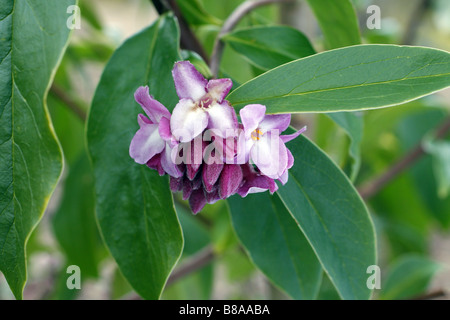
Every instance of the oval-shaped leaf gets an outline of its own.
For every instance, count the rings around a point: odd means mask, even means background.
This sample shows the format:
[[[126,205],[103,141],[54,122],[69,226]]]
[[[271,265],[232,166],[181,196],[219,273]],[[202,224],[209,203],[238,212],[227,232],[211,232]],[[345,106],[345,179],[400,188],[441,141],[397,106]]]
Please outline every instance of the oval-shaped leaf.
[[[425,292],[433,276],[441,267],[438,263],[418,255],[406,255],[395,262],[386,276],[386,280],[382,284],[380,298],[386,300],[413,298]]]
[[[324,112],[351,111],[386,107],[410,101],[450,86],[450,53],[440,50],[422,47],[412,47],[389,45],[358,45],[325,52],[291,62],[269,71],[258,77],[245,83],[230,94],[227,98],[238,110],[248,104],[257,103],[267,105],[267,113]]]
[[[313,299],[317,296],[321,281],[322,269],[314,252],[294,219],[290,215],[277,195],[271,196],[267,193],[251,194],[244,199],[236,195],[229,199],[230,210],[234,228],[241,242],[248,251],[250,256],[257,267],[275,284],[295,299]]]
[[[285,26],[262,26],[239,30],[223,36],[222,40],[229,44],[233,49],[247,58],[252,63],[256,66],[264,70],[269,70],[291,61],[304,57],[315,54],[315,51],[309,41],[303,33],[293,28]]]
[[[363,116],[361,115],[349,112],[337,112],[327,114],[330,118],[342,128],[343,128],[346,133],[350,139],[349,153],[352,159],[351,167],[349,176],[352,181],[356,179],[361,163],[360,146],[363,138],[364,120]]]
[[[50,123],[45,101],[49,86],[67,43],[70,31],[65,24],[69,17],[66,13],[68,6],[76,4],[75,0],[22,1],[2,0],[0,7],[0,229],[0,269],[4,274],[16,298],[20,299],[26,280],[26,268],[25,247],[30,234],[39,221],[59,178],[62,167],[62,155],[53,130]]]
[[[366,271],[368,266],[374,265],[376,261],[375,238],[374,228],[365,206],[357,192],[345,175],[322,151],[303,136],[287,144],[295,159],[294,166],[290,169],[288,182],[277,191],[281,199],[302,230],[332,282],[343,299],[369,299],[371,292],[366,285],[367,276]]]
[[[101,242],[95,218],[95,204],[92,171],[87,154],[83,152],[75,163],[69,167],[69,173],[64,182],[64,189],[62,198],[59,207],[52,218],[52,224],[55,235],[66,256],[66,265],[78,265],[83,272],[83,280],[89,277],[98,277],[98,264],[101,258],[102,248]]]
[[[126,41],[114,54],[104,71],[93,101],[88,124],[88,144],[94,168],[97,216],[103,237],[107,245],[125,277],[137,292],[146,299],[158,299],[171,271],[181,255],[183,240],[181,230],[173,203],[172,195],[169,188],[168,179],[160,177],[155,171],[135,163],[129,156],[129,144],[138,128],[137,115],[143,111],[134,100],[134,92],[141,85],[149,85],[151,94],[169,108],[175,106],[177,100],[171,70],[175,61],[179,59],[179,33],[177,24],[172,16],[162,16],[150,27]]]
[[[308,0],[308,3],[312,9],[319,23],[324,35],[325,45],[326,49],[333,49],[346,46],[356,45],[361,43],[359,28],[355,10],[350,0]]]

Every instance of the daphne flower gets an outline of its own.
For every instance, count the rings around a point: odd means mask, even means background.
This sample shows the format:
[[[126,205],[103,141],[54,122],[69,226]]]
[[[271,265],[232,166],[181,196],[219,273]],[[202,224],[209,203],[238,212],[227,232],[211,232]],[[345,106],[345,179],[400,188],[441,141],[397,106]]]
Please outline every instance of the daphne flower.
[[[171,113],[162,104],[149,95],[149,89],[147,86],[138,88],[135,93],[135,99],[142,107],[147,117],[142,114],[138,114],[138,121],[140,128],[136,133],[131,142],[129,150],[130,155],[138,164],[146,164],[150,167],[158,170],[160,175],[166,173],[175,177],[183,175],[171,159],[171,155],[172,149],[177,147],[176,143],[172,137],[170,126]]]
[[[245,107],[240,111],[240,115],[244,130],[240,138],[240,145],[244,147],[245,162],[251,159],[263,175],[273,179],[280,179],[284,184],[287,180],[287,171],[293,164],[293,159],[292,155],[286,147],[284,143],[293,139],[306,130],[306,127],[291,135],[280,136],[281,132],[287,129],[290,123],[291,118],[291,114],[265,115],[266,107],[258,104],[252,104]]]
[[[246,197],[249,193],[255,193],[264,192],[268,190],[272,194],[278,190],[278,186],[274,180],[262,174],[256,170],[251,164],[248,163],[241,166],[243,173],[243,180],[244,182],[236,192],[242,197]]]
[[[177,140],[181,142],[188,142],[203,132],[206,128],[215,130],[221,137],[225,137],[228,130],[237,128],[237,118],[234,110],[224,98],[225,98],[232,86],[232,81],[229,79],[215,79],[208,81],[200,74],[190,62],[185,61],[175,63],[175,65],[172,72],[177,93],[180,99],[173,112],[170,124],[172,128],[172,133]]]

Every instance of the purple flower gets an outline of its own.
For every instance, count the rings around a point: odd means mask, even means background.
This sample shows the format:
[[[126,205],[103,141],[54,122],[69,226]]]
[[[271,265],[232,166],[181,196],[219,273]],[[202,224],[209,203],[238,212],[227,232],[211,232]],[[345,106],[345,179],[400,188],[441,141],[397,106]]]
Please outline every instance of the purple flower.
[[[293,164],[294,160],[290,151],[286,148],[285,143],[295,138],[307,129],[305,127],[293,134],[281,136],[280,133],[287,129],[290,123],[291,118],[291,114],[265,115],[266,107],[258,104],[246,105],[240,112],[240,115],[243,126],[243,132],[240,137],[240,145],[244,148],[245,161],[251,160],[257,167],[262,174],[273,179],[279,179],[284,184],[287,180],[287,171]]]
[[[251,164],[248,163],[241,166],[243,173],[243,179],[244,183],[241,186],[236,192],[242,197],[246,197],[248,194],[253,193],[265,192],[265,191],[269,190],[271,194],[278,190],[278,186],[274,180],[262,174],[256,170]]]
[[[183,174],[171,159],[172,149],[178,147],[171,134],[170,125],[171,114],[162,104],[149,95],[149,87],[138,87],[135,93],[135,99],[141,106],[147,116],[140,114],[138,116],[138,121],[140,128],[136,133],[131,142],[129,150],[130,155],[138,164],[146,164],[150,167],[158,170],[160,175],[167,173],[172,176],[177,177]]]
[[[237,118],[234,110],[224,98],[225,98],[232,86],[232,81],[229,79],[216,79],[208,81],[200,74],[190,62],[186,61],[176,63],[172,72],[177,93],[180,99],[174,110],[170,123],[174,137],[181,142],[188,142],[203,132],[206,128],[215,130],[217,134],[223,137],[227,137],[227,130],[237,129]]]
[[[294,159],[290,151],[286,148],[285,143],[293,139],[305,131],[306,127],[290,135],[280,135],[290,125],[291,114],[265,115],[266,107],[258,104],[247,105],[240,112],[242,124],[238,123],[235,111],[225,99],[232,85],[231,79],[206,80],[189,61],[175,63],[173,74],[177,93],[180,99],[171,116],[167,108],[150,96],[148,87],[139,87],[134,95],[146,114],[138,114],[139,129],[131,142],[129,150],[130,155],[138,164],[145,164],[149,167],[158,171],[160,175],[168,174],[170,178],[170,187],[173,192],[181,192],[183,200],[188,200],[193,213],[199,213],[207,203],[211,204],[221,199],[225,199],[235,194],[245,197],[251,193],[268,191],[273,194],[278,189],[277,180],[284,184],[288,181],[288,170],[294,165]]]

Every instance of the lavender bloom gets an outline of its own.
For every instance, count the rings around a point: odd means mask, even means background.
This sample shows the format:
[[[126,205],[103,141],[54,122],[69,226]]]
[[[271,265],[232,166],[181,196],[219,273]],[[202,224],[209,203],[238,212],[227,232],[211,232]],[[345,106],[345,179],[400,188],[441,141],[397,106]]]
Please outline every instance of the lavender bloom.
[[[284,184],[287,180],[287,171],[293,164],[294,160],[290,151],[286,148],[285,143],[293,139],[306,130],[306,127],[291,135],[280,136],[280,134],[288,128],[291,118],[291,114],[265,115],[266,107],[258,104],[248,105],[241,109],[240,114],[244,130],[240,137],[240,144],[245,150],[245,160],[252,160],[262,174],[273,179],[280,179]]]
[[[172,176],[177,177],[183,174],[171,159],[171,153],[173,148],[178,146],[172,138],[170,127],[170,122],[171,114],[162,104],[149,95],[149,87],[139,87],[135,93],[135,100],[140,104],[147,116],[147,117],[142,114],[138,114],[138,121],[140,128],[136,133],[131,142],[129,150],[130,155],[138,164],[147,164],[151,168],[158,170],[160,175],[167,173]]]
[[[211,204],[221,199],[225,199],[235,194],[245,197],[251,193],[268,191],[272,194],[278,189],[277,180],[285,184],[288,178],[288,170],[294,165],[294,159],[290,151],[286,148],[285,143],[295,138],[307,129],[306,127],[290,135],[280,135],[289,126],[291,118],[290,114],[272,115],[265,115],[266,107],[258,104],[247,105],[240,112],[242,124],[238,124],[236,114],[225,98],[232,86],[231,79],[220,79],[207,81],[189,61],[176,62],[172,71],[178,96],[180,100],[171,115],[167,108],[150,96],[148,87],[139,87],[134,95],[146,114],[138,114],[139,129],[131,142],[129,152],[131,157],[139,164],[145,164],[149,167],[158,171],[160,175],[168,174],[170,178],[170,187],[173,192],[181,192],[183,200],[188,200],[193,213],[199,213],[206,204]]]
[[[229,79],[216,79],[208,81],[200,74],[190,62],[186,61],[176,63],[172,72],[177,93],[180,99],[174,110],[170,123],[173,129],[172,132],[176,139],[181,142],[188,142],[200,134],[206,129],[214,129],[220,136],[225,137],[227,129],[237,128],[237,118],[234,110],[224,98],[228,93],[232,86],[232,81]]]

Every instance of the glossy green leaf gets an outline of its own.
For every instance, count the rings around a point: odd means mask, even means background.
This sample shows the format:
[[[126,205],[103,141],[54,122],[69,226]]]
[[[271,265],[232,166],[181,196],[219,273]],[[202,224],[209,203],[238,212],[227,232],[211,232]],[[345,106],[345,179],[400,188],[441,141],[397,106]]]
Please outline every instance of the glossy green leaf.
[[[432,155],[433,161],[433,167],[438,186],[438,194],[442,199],[448,196],[450,192],[450,142],[446,141],[429,141],[425,143],[425,148],[428,153]]]
[[[249,194],[245,199],[238,196],[230,197],[229,204],[233,225],[238,237],[248,252],[255,265],[275,284],[295,299],[314,299],[317,295],[321,280],[322,270],[314,252],[295,221],[286,209],[277,195],[271,196],[267,193]]]
[[[62,198],[58,209],[52,218],[53,229],[56,237],[66,256],[66,265],[78,265],[83,273],[83,279],[98,276],[98,265],[101,255],[102,248],[95,218],[95,205],[93,181],[93,175],[87,154],[83,153],[76,163],[69,168],[69,173],[64,182],[64,189]]]
[[[285,26],[263,26],[261,27],[255,27],[239,30],[226,35],[222,39],[236,51],[248,59],[251,63],[260,68],[266,70],[272,69],[288,62],[304,57],[315,54],[315,51],[309,41],[303,33],[293,28]]]
[[[165,300],[207,300],[211,298],[213,283],[213,265],[210,263],[174,283],[165,289],[161,298]],[[190,257],[206,247],[210,242],[210,237],[205,227],[197,217],[193,215],[189,207],[186,207],[187,203],[175,202],[176,210],[182,227],[184,242],[183,254],[180,263],[182,265]]]
[[[16,298],[20,299],[27,278],[25,248],[28,237],[41,218],[61,173],[62,165],[62,155],[49,119],[46,103],[47,92],[68,40],[70,31],[65,24],[69,17],[66,13],[67,6],[76,4],[75,0],[22,1],[2,0],[0,4],[0,226],[0,269],[4,274]]]
[[[374,228],[366,207],[355,189],[342,171],[322,151],[306,138],[302,136],[287,144],[295,159],[294,166],[290,169],[288,182],[277,191],[281,199],[302,230],[332,282],[343,299],[369,299],[371,292],[366,285],[367,276],[366,271],[368,266],[376,264],[376,250]]]
[[[447,228],[450,224],[450,196],[443,198],[439,197],[438,184],[438,179],[435,175],[434,170],[434,163],[432,155],[424,155],[410,170],[414,183],[413,183],[418,192],[420,201],[422,200],[433,216],[442,226]],[[404,154],[420,143],[424,144],[424,137],[427,137],[438,128],[449,114],[445,110],[433,108],[424,108],[420,111],[413,114],[409,113],[404,115],[399,123],[395,133],[399,139],[401,148],[401,153]],[[407,196],[404,201],[408,201]]]
[[[129,156],[129,144],[138,128],[137,115],[143,111],[134,100],[134,92],[140,85],[148,85],[153,96],[171,110],[177,101],[171,70],[175,61],[179,59],[178,43],[179,33],[175,19],[170,15],[163,15],[151,26],[128,40],[115,52],[105,69],[93,100],[88,125],[88,144],[94,169],[96,197],[96,211],[103,238],[125,277],[137,292],[146,299],[158,299],[169,275],[181,254],[183,243],[182,233],[174,207],[167,177],[161,177],[154,171],[145,166],[136,164]]]
[[[190,25],[221,25],[222,21],[209,13],[203,6],[202,2],[199,0],[176,0],[177,3],[184,17]]]
[[[443,51],[422,47],[411,47],[388,45],[359,45],[324,52],[298,60],[292,62],[271,70],[256,78],[245,83],[230,94],[227,98],[238,110],[248,104],[257,103],[267,105],[267,113],[324,112],[352,111],[385,107],[403,103],[432,93],[450,86],[450,53]]]
[[[282,26],[265,26],[239,30],[229,34],[221,39],[232,46],[232,48],[244,56],[253,64],[259,68],[266,70],[272,69],[284,64],[316,53],[309,41],[303,33],[290,27]],[[352,160],[350,176],[352,180],[355,178],[360,166],[360,152],[359,147],[362,139],[363,125],[363,116],[350,113],[333,113],[328,116],[345,130],[346,134],[350,137],[351,142],[349,150]],[[345,46],[345,41],[342,46]]]
[[[314,13],[319,23],[324,35],[325,45],[327,49],[333,49],[346,46],[356,45],[361,43],[359,28],[356,13],[350,0],[307,0]]]
[[[386,280],[382,281],[381,293],[380,298],[385,300],[389,300],[409,298],[413,298],[425,292],[434,274],[442,267],[437,263],[424,257],[416,255],[408,255],[401,258],[394,263],[386,276]]]
[[[330,280],[329,279],[326,273],[324,273],[322,279],[322,281],[317,300],[341,300],[341,299],[334,286]]]
[[[350,178],[353,182],[357,175],[361,164],[360,147],[362,140],[363,136],[364,122],[363,116],[358,114],[347,112],[328,113],[328,116],[340,126],[347,134],[351,140],[349,149],[349,153],[352,159],[350,174]]]

